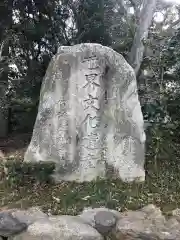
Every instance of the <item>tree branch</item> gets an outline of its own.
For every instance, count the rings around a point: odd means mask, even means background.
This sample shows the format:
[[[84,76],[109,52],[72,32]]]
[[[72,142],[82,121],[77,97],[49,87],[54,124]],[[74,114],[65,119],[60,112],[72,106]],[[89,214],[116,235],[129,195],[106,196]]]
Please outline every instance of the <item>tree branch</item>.
[[[168,29],[172,28],[179,24],[180,23],[180,19],[177,20],[173,22],[172,23]]]
[[[0,48],[0,61],[2,59],[2,55],[4,46],[4,41],[2,41]]]

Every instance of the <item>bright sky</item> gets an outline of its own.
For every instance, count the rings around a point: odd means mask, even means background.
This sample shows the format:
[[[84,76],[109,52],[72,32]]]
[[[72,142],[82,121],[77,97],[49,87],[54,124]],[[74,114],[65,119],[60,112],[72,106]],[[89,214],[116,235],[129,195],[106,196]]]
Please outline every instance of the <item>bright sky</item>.
[[[163,1],[170,2],[180,4],[180,0],[165,0]]]
[[[162,13],[160,12],[156,12],[155,15],[155,19],[154,17],[155,21],[160,22],[162,22],[164,19],[164,17]],[[167,2],[177,5],[177,4],[180,5],[180,0],[164,0],[164,2]],[[176,18],[175,20],[177,20]]]

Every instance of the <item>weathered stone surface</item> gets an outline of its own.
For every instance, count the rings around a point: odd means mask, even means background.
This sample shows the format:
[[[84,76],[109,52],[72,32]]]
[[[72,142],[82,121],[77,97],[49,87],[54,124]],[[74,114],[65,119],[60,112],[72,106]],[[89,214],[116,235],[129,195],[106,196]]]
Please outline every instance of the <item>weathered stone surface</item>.
[[[14,236],[10,236],[8,240],[40,240],[38,239],[47,240],[97,240],[103,240],[103,236],[108,235],[108,239],[115,239],[119,240],[123,239],[128,240],[176,240],[180,239],[180,223],[173,217],[166,219],[162,214],[161,210],[153,205],[151,204],[137,211],[133,211],[119,212],[104,208],[85,209],[81,215],[77,216],[69,216],[65,215],[59,216],[53,216],[47,217],[40,209],[34,208],[28,209],[26,214],[22,215],[18,215],[20,221],[24,220],[29,225],[26,230]],[[87,219],[87,212],[91,217]],[[34,215],[36,209],[38,214]]]
[[[73,181],[90,181],[99,177],[105,177],[107,172],[113,171],[114,176],[120,178],[124,181],[131,181],[136,180],[143,181],[145,177],[144,166],[144,150],[145,136],[143,124],[143,118],[137,92],[137,85],[134,71],[121,55],[109,48],[98,44],[81,44],[69,47],[61,47],[50,63],[41,89],[39,109],[30,145],[29,146],[25,155],[25,161],[52,161],[56,163],[57,167],[54,177],[57,182],[62,180]]]
[[[0,212],[0,236],[3,237],[7,237],[11,236],[15,234],[17,234],[25,230],[26,230],[27,226],[25,223],[19,221],[11,215],[11,213],[7,211],[2,211],[4,212]]]
[[[178,207],[176,210],[175,208],[172,212],[172,217],[173,215],[176,219],[176,220],[180,222],[180,209]]]
[[[35,222],[36,221],[43,219],[48,219],[48,215],[42,212],[40,208],[36,207],[32,207],[27,210],[20,210],[16,209],[11,211],[12,216],[21,222],[26,223],[28,225],[29,225]]]
[[[176,219],[172,218],[168,220],[167,221],[158,207],[157,209],[154,205],[149,205],[144,208],[138,211],[129,211],[121,213],[121,217],[118,221],[115,230],[113,230],[113,235],[114,235],[119,239],[123,239],[130,240],[134,239],[145,240],[171,240],[180,239],[180,225]]]
[[[155,212],[161,213],[160,209],[159,209],[155,206],[152,204],[148,204],[148,205],[142,208],[141,211],[147,213],[145,214],[157,213]]]
[[[113,228],[114,226],[115,228],[116,220],[117,220],[112,212],[108,211],[110,212],[105,211],[101,211],[97,213],[94,218],[95,222],[95,229],[104,236],[105,236],[111,232]]]
[[[170,218],[166,223],[165,226],[166,224],[167,231],[170,238],[171,236],[171,239],[180,239],[180,225],[178,221],[174,218]]]
[[[40,239],[45,240],[77,240],[103,240],[103,237],[95,229],[88,225],[84,224],[82,220],[81,219],[77,217],[65,216],[54,216],[49,218],[49,220],[40,220],[34,223],[28,227],[27,231],[14,237],[13,240],[38,240]]]
[[[78,216],[81,218],[88,224],[94,227],[96,226],[95,220],[95,216],[100,212],[106,212],[112,214],[113,214],[113,215],[116,219],[116,220],[120,218],[121,215],[120,214],[118,211],[110,209],[103,207],[99,207],[101,208],[85,208],[81,214]]]

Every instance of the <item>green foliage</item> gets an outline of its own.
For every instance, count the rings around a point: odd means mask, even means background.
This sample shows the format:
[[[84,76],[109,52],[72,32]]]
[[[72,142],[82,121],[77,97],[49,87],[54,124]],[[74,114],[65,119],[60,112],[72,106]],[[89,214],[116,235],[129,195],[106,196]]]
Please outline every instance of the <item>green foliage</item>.
[[[147,148],[147,153],[152,160],[154,160],[155,163],[157,163],[157,161],[169,161],[169,159],[174,159],[179,157],[179,149],[178,151],[179,146],[174,141],[174,136],[175,130],[174,125],[168,124],[158,123],[160,124],[155,123],[148,129],[147,134],[147,144],[146,142]]]
[[[14,132],[18,133],[23,132],[32,132],[33,128],[36,118],[38,107],[38,102],[24,101],[21,99],[13,99],[11,105],[10,112],[11,116],[11,120],[9,126],[10,130],[12,133]]]
[[[2,77],[7,83],[3,90],[7,91],[8,80],[11,86],[11,90],[7,97],[7,101],[3,105],[12,110],[9,121],[13,124],[18,121],[19,125],[21,121],[18,112],[14,111],[14,106],[13,99],[21,99],[30,98],[33,103],[38,103],[41,84],[50,60],[57,51],[58,46],[63,45],[72,45],[76,43],[87,42],[97,42],[106,45],[111,45],[112,41],[109,29],[112,23],[114,3],[110,0],[102,0],[98,2],[93,0],[84,1],[84,0],[74,2],[66,0],[62,0],[60,4],[58,0],[34,1],[25,0],[21,1],[7,1],[2,7],[2,18],[0,21],[0,42],[7,38],[6,44],[4,50],[4,60],[0,62],[0,67],[3,71],[0,73],[6,73]],[[30,124],[26,129],[31,129],[34,121],[34,113],[35,107],[30,113],[33,119]],[[7,63],[17,65],[16,69],[7,67]],[[22,113],[22,119],[26,119],[26,108]],[[19,105],[19,109],[23,105]]]
[[[112,43],[112,39],[110,35],[109,29],[112,23],[113,12],[114,4],[112,1],[108,0],[99,0],[98,2],[95,0],[81,0],[76,8],[76,12],[75,17],[77,29],[77,33],[75,41],[77,43],[90,42],[95,43],[99,43],[101,44],[110,46]]]
[[[171,37],[165,49],[164,53],[164,57],[166,61],[166,66],[168,70],[172,68],[173,66],[174,70],[174,74],[178,73],[178,72],[180,69],[180,41],[179,43],[180,37],[180,29],[179,27],[176,31],[175,35]],[[178,75],[179,74],[175,75],[178,76]]]
[[[52,175],[55,168],[55,167],[54,163],[50,162],[30,163],[23,162],[19,160],[11,159],[7,159],[7,160],[4,165],[5,172],[6,178],[7,178],[10,185],[17,185],[21,186],[32,183],[47,183],[52,181],[51,176]]]

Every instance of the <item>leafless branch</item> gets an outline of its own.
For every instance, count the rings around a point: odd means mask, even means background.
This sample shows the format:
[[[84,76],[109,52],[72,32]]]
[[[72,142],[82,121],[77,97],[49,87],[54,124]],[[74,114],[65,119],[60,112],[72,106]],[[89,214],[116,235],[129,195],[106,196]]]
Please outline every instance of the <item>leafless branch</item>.
[[[173,22],[172,23],[168,29],[171,28],[172,28],[179,24],[180,22],[180,17],[179,19]]]

